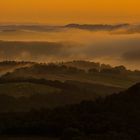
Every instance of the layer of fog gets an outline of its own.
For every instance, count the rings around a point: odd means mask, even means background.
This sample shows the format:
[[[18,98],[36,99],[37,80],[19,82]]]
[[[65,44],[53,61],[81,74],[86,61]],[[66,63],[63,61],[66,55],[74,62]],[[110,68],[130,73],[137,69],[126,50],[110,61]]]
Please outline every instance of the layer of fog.
[[[113,31],[92,31],[77,29],[64,29],[60,30],[54,30],[44,32],[38,31],[22,30],[8,31],[4,32],[0,32],[0,40],[11,41],[24,41],[28,42],[33,41],[39,41],[36,43],[28,43],[24,44],[22,43],[16,44],[9,42],[10,45],[7,45],[6,42],[0,43],[0,60],[16,60],[33,61],[46,62],[80,60],[100,61],[100,62],[109,64],[113,65],[124,65],[132,69],[140,69],[140,35],[138,31],[134,33],[134,30],[131,32],[125,29],[121,29]],[[57,43],[43,43],[42,46],[39,42],[55,42]]]

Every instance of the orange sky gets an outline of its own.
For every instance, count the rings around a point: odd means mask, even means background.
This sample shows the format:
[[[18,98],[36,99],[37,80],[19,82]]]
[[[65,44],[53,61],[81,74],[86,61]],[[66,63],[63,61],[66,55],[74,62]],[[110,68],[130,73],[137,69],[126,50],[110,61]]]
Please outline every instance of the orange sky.
[[[39,23],[56,24],[77,23],[110,23],[129,22],[135,22],[135,23],[139,22],[140,14],[140,1],[138,0],[0,0],[0,22],[7,23],[7,22],[24,23]]]

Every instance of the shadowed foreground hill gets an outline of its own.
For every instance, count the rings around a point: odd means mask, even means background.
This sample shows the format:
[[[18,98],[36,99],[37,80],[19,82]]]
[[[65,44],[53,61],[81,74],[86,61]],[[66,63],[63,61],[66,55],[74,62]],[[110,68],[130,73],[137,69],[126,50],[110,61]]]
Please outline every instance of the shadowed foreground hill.
[[[63,140],[67,139],[70,140],[139,140],[140,138],[140,97],[140,82],[132,87],[125,91],[120,93],[109,96],[104,99],[99,99],[95,101],[84,101],[79,104],[62,107],[51,110],[44,109],[39,111],[32,111],[29,113],[22,113],[4,114],[0,116],[0,126],[1,134],[12,135],[42,135],[52,137],[57,137]]]

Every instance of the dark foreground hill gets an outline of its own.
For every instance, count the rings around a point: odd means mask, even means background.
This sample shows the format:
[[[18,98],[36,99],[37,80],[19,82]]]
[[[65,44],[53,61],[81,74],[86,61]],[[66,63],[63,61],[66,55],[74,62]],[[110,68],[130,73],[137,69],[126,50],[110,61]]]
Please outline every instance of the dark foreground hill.
[[[57,108],[52,110],[44,109],[37,111],[33,110],[27,113],[16,113],[0,114],[0,126],[1,134],[12,135],[27,135],[25,136],[34,135],[38,135],[52,137],[57,137],[63,140],[110,140],[139,140],[140,138],[140,85],[139,83],[125,91],[118,94],[114,94],[103,99],[99,99],[95,101],[84,101],[79,104],[62,107]]]

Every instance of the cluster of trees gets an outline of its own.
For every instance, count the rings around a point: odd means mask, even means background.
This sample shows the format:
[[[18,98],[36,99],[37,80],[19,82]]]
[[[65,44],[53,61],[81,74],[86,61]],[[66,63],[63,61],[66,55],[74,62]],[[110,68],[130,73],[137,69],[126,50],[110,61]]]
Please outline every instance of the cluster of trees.
[[[90,74],[93,73],[100,73],[115,74],[139,74],[140,76],[140,71],[138,70],[133,71],[129,70],[124,66],[122,65],[114,67],[113,67],[110,65],[93,62],[87,61],[78,60],[80,61],[74,61],[62,63],[59,64],[69,67],[76,67],[77,69],[81,69],[85,71],[85,72]]]
[[[0,66],[6,65],[10,66],[8,65],[12,65],[25,64],[37,64],[35,62],[31,62],[21,61],[10,61],[6,60],[8,61],[2,61],[0,62]]]
[[[102,74],[119,75],[123,74],[128,75],[140,75],[140,71],[138,70],[132,71],[125,68],[127,67],[122,66],[110,67],[112,66],[93,62],[83,61],[76,61],[61,63],[51,63],[47,64],[43,63],[25,62],[8,61],[4,61],[0,63],[0,66],[11,65],[18,65],[20,64],[25,65],[25,67],[18,68],[13,72],[16,74],[20,73],[24,72],[22,73],[35,74],[47,74],[45,73],[52,74],[59,74],[68,75],[73,74],[77,75],[81,74],[85,75],[86,74],[96,74],[94,73]],[[26,67],[26,63],[27,64],[33,64],[29,66],[31,67]],[[9,72],[8,74],[10,74]]]
[[[80,69],[78,69],[74,67],[68,67],[64,65],[60,66],[55,64],[47,64],[49,65],[43,64],[36,64],[30,67],[25,67],[16,69],[12,74],[18,75],[19,73],[28,74],[41,74],[39,75],[48,74],[68,74],[66,75],[72,74],[76,74],[85,73],[85,71]],[[7,75],[7,77],[10,76],[11,73],[6,73],[6,74],[2,76],[6,77]]]
[[[140,71],[132,71],[128,70],[123,66],[111,67],[107,67],[103,66],[105,67],[94,68],[90,69],[87,71],[83,69],[80,69],[76,67],[72,67],[64,65],[59,65],[51,63],[47,65],[45,64],[34,64],[33,66],[29,67],[25,67],[16,69],[12,74],[15,73],[13,74],[18,74],[23,72],[23,74],[26,73],[31,74],[29,73],[34,74],[58,74],[69,75],[73,74],[77,75],[81,74],[85,75],[86,74],[93,74],[97,73],[102,74],[119,75],[123,74],[128,75],[140,75]],[[10,76],[11,73],[8,73],[3,76]]]
[[[81,69],[79,69],[75,67],[68,67],[64,65],[57,65],[53,63],[51,63],[47,65],[45,64],[41,64],[35,65],[34,64],[33,69],[39,71],[37,72],[41,71],[42,73],[42,71],[50,73],[57,73],[60,74],[58,73],[63,74],[72,74],[85,73],[85,71]]]
[[[116,75],[123,75],[121,74],[126,75],[140,75],[140,71],[138,70],[133,71],[125,69],[127,68],[123,66],[115,66],[117,67],[103,68],[102,67],[98,69],[89,69],[88,73],[90,74],[99,73],[104,74],[108,74],[113,75],[111,74]]]
[[[31,69],[32,70],[36,70],[36,72],[40,72],[44,71],[44,73],[47,72],[52,73],[71,74],[77,74],[81,73],[86,74],[84,73],[89,73],[89,74],[93,72],[96,73],[94,72],[100,73],[115,74],[140,74],[140,71],[136,70],[136,71],[127,70],[125,66],[121,65],[123,66],[110,67],[112,66],[108,65],[95,63],[92,62],[93,67],[96,67],[91,69],[90,69],[87,71],[82,68],[79,68],[75,66],[68,66],[64,64],[62,65],[58,65],[54,63],[51,63],[47,65],[45,64],[37,64],[32,66]]]

